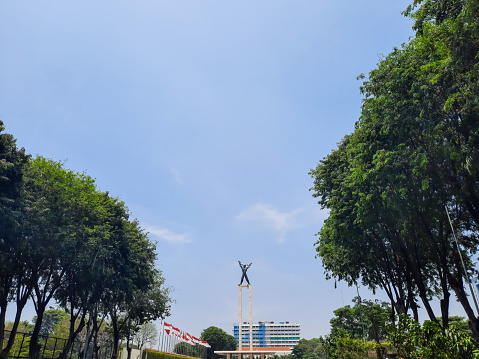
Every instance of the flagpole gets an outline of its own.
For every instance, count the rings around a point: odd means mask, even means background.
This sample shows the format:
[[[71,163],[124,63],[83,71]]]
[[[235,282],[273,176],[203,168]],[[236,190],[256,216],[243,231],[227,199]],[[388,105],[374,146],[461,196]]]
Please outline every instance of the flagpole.
[[[163,351],[164,353],[168,353],[168,348],[170,344],[170,334],[166,333],[167,334],[165,338],[166,342],[163,343]]]
[[[171,336],[169,333],[167,337],[167,342],[165,348],[165,352],[170,353],[169,349],[170,345]],[[171,331],[170,332],[171,334]]]
[[[475,294],[472,287],[471,282],[467,273],[465,265],[462,256],[457,239],[455,233],[452,222],[450,218],[447,206],[445,206],[446,211],[447,215],[451,228],[454,240],[455,240],[456,246],[460,257],[464,272],[464,275],[469,286],[471,293],[476,309],[476,310],[479,315],[479,309]]]
[[[165,323],[163,320],[163,329],[161,345],[160,350],[164,352],[165,348],[165,339],[166,341],[165,334]]]
[[[179,342],[180,345],[178,345],[179,347],[179,351],[181,351],[181,354],[186,355],[185,352],[185,347],[186,346],[182,345],[180,343],[184,343],[184,340],[183,335],[184,337],[183,331],[180,330]]]
[[[176,351],[176,347],[179,342],[179,333],[178,335],[179,331],[178,328],[175,328],[176,337],[174,345],[172,349],[172,352],[175,352]]]
[[[161,321],[160,324],[160,328],[161,334],[159,335],[158,342],[158,351],[160,351],[160,349],[162,341],[162,337],[164,334],[164,328],[163,321]]]
[[[176,330],[173,334],[173,337],[170,339],[173,339],[171,345],[170,349],[170,353],[174,353],[175,351],[176,344],[178,340],[178,336],[176,334]]]

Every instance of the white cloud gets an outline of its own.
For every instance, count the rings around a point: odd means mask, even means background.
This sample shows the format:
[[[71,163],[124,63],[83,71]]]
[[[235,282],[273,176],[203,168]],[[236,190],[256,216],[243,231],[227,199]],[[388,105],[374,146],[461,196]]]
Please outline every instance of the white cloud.
[[[160,238],[162,240],[167,241],[173,243],[189,243],[191,242],[190,235],[186,233],[187,234],[178,234],[168,229],[164,228],[148,227],[149,228],[145,228],[147,232],[151,233],[150,234]]]
[[[236,216],[236,219],[240,221],[254,222],[258,223],[262,227],[277,232],[279,236],[277,239],[278,244],[284,242],[286,234],[289,230],[299,227],[299,225],[296,217],[303,209],[297,209],[290,212],[280,212],[270,205],[266,204],[258,203],[246,209]]]

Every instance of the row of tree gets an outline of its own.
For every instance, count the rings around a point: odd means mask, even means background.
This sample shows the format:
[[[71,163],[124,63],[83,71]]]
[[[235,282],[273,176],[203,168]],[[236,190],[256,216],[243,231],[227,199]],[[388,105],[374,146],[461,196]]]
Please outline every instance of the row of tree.
[[[449,320],[449,329],[443,330],[437,322],[425,321],[422,325],[404,314],[391,318],[392,309],[388,303],[380,301],[362,300],[357,296],[353,301],[354,305],[348,305],[334,310],[334,317],[330,320],[331,332],[327,336],[310,339],[301,339],[297,345],[292,349],[292,354],[285,359],[310,359],[335,358],[366,359],[374,356],[379,359],[386,357],[386,353],[395,354],[403,358],[421,358],[425,359],[452,358],[462,359],[479,357],[479,344],[471,338],[472,333],[463,317],[451,316]]]
[[[314,179],[313,195],[329,213],[316,243],[317,256],[321,258],[327,277],[345,281],[352,285],[361,283],[374,291],[379,288],[385,291],[395,312],[401,314],[411,313],[418,321],[418,308],[422,305],[431,321],[440,323],[443,328],[449,327],[449,305],[452,292],[465,310],[475,339],[479,341],[479,320],[467,288],[467,278],[476,274],[474,259],[479,247],[479,2],[475,0],[416,0],[404,13],[415,21],[415,37],[382,59],[364,82],[361,90],[364,97],[361,115],[353,133],[344,137],[335,149],[310,173]],[[446,208],[450,214],[454,230],[458,235],[460,250],[455,246]],[[433,298],[440,301],[440,321],[431,304]],[[464,259],[465,272],[459,255]]]
[[[168,315],[171,301],[161,273],[155,266],[156,254],[154,245],[135,219],[131,219],[127,208],[123,202],[98,189],[93,179],[85,174],[69,170],[61,163],[41,157],[33,158],[17,147],[13,136],[4,132],[4,125],[0,120],[0,343],[4,342],[6,311],[9,304],[14,302],[16,313],[7,344],[0,348],[0,357],[7,357],[12,347],[23,310],[28,300],[32,299],[36,313],[36,320],[30,337],[29,354],[32,358],[39,357],[39,337],[45,312],[49,305],[55,302],[69,315],[68,341],[60,358],[65,358],[76,337],[85,327],[89,328],[87,341],[95,342],[103,321],[108,320],[112,330],[115,357],[118,350],[118,342],[123,335],[129,338],[137,327],[146,322]]]
[[[363,300],[358,296],[353,299],[354,306],[347,305],[333,311],[334,317],[330,320],[331,328],[331,334],[308,341],[301,341],[293,350],[293,355],[298,359],[303,359],[332,358],[346,356],[353,358],[369,357],[370,352],[376,352],[376,358],[383,358],[385,353],[390,346],[387,344],[388,334],[392,320],[392,311],[390,306],[385,302],[377,300]]]
[[[42,345],[43,358],[47,354],[48,357],[57,357],[59,353],[63,351],[63,343],[67,340],[71,323],[69,314],[62,309],[51,308],[44,312],[40,333]],[[91,358],[96,357],[107,358],[112,351],[113,338],[111,323],[107,320],[101,323],[98,330],[95,334],[96,339],[94,343],[87,344],[87,339],[91,330],[88,322],[83,330],[76,337],[75,353],[85,358]],[[147,345],[151,346],[157,343],[159,335],[154,323],[147,322],[137,327],[135,331],[131,332],[123,332],[120,340],[126,340],[128,335],[131,343],[121,342],[121,347],[131,351],[131,348],[142,350]],[[25,321],[19,322],[18,329],[14,346],[10,353],[10,357],[23,356],[28,355],[28,350],[30,339],[30,334],[33,330],[38,317],[34,316],[32,323]],[[7,320],[5,327],[6,332],[10,332],[14,323]]]

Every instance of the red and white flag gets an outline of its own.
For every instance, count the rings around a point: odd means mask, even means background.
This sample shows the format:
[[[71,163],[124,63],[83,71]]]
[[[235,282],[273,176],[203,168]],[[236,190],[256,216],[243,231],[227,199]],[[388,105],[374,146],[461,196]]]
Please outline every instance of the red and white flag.
[[[181,333],[179,329],[173,326],[172,327],[172,334],[176,335],[176,336],[181,338]]]
[[[169,334],[170,336],[172,325],[165,322],[164,323],[164,329],[168,336]]]

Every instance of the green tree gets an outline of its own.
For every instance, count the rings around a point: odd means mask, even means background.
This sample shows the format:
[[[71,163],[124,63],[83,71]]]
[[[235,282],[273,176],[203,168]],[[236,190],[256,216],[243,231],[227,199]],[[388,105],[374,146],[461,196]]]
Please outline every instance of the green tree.
[[[434,297],[440,299],[441,323],[444,328],[449,326],[448,310],[452,290],[466,312],[475,338],[479,339],[479,323],[469,302],[464,282],[473,269],[473,256],[477,253],[479,242],[478,226],[479,222],[479,111],[477,99],[479,95],[479,39],[478,10],[477,1],[416,1],[405,13],[416,19],[416,37],[381,60],[375,70],[371,71],[361,90],[365,97],[360,118],[353,133],[345,137],[338,147],[311,172],[314,179],[314,195],[322,206],[329,209],[329,216],[320,232],[316,248],[329,277],[347,281],[351,285],[361,282],[373,290],[384,289],[397,313],[412,313],[418,319],[417,308],[420,300],[431,321],[438,321],[430,302]],[[468,273],[464,273],[458,253],[451,241],[452,236],[444,206],[449,207],[455,227],[461,238],[461,249]]]
[[[461,316],[450,316],[449,319],[449,327],[454,327],[457,331],[465,333],[472,336],[472,333],[469,327],[469,323],[467,319],[466,321],[465,318]]]
[[[187,343],[183,342],[181,342],[176,344],[175,345],[173,351],[173,352],[177,354],[190,356],[191,345]],[[193,355],[191,355],[191,356],[195,356]]]
[[[86,311],[83,306],[76,313],[78,298],[88,296],[93,278],[90,274],[92,266],[78,265],[86,262],[91,258],[95,258],[89,250],[91,243],[97,241],[100,236],[104,234],[99,213],[103,208],[99,205],[100,197],[93,180],[89,176],[66,169],[63,164],[40,157],[30,161],[25,173],[26,181],[26,212],[28,216],[24,228],[24,235],[29,246],[25,266],[30,274],[30,280],[32,284],[32,296],[36,314],[35,326],[30,339],[29,350],[31,357],[37,357],[40,352],[39,337],[45,311],[49,303],[55,298],[70,314],[71,329],[66,348],[70,346],[75,337],[85,326]],[[80,317],[79,325],[73,329],[77,317]],[[67,295],[76,292],[74,297]]]
[[[217,327],[211,326],[202,331],[200,339],[204,341],[208,342],[211,348],[208,348],[208,358],[214,358],[219,357],[213,351],[229,351],[236,350],[237,345],[236,340],[232,335],[228,334],[223,330]]]
[[[330,320],[332,330],[343,329],[353,338],[358,339],[366,339],[370,341],[374,341],[379,344],[382,340],[386,339],[387,327],[391,321],[391,308],[388,303],[377,300],[373,301],[369,300],[361,300],[358,296],[352,300],[356,304],[352,307],[348,305],[337,309],[334,312],[335,317]]]
[[[17,299],[15,320],[11,328],[12,334],[6,346],[0,346],[0,357],[7,355],[13,344],[13,340],[19,325],[22,311],[30,293],[21,293],[22,283],[25,272],[17,255],[23,250],[21,233],[22,225],[23,197],[23,169],[29,159],[24,149],[17,149],[16,141],[12,135],[5,133],[5,124],[0,119],[0,343],[3,343],[5,336],[5,320],[8,303],[13,300],[15,294],[21,294]]]
[[[305,339],[300,339],[297,345],[292,348],[292,354],[294,358],[301,359],[317,359],[325,357],[322,355],[323,350],[323,343],[321,339],[317,338],[314,338],[309,340]]]
[[[62,324],[64,320],[69,317],[67,313],[63,310],[59,309],[49,309],[44,312],[43,319],[40,331],[40,335],[45,336],[51,335],[56,331],[56,327]],[[35,324],[37,318],[35,315],[32,322]]]
[[[149,239],[147,235],[140,227],[138,221],[119,221],[115,239],[117,244],[121,244],[117,249],[117,255],[110,259],[115,274],[103,288],[103,302],[105,310],[108,314],[113,334],[114,348],[114,353],[118,353],[119,340],[123,337],[130,341],[134,333],[141,324],[160,318],[164,319],[169,313],[171,299],[169,295],[171,289],[164,286],[164,279],[155,267],[156,254],[154,245]],[[119,213],[127,218],[128,214],[120,210]]]
[[[77,173],[66,168],[64,164],[40,157],[31,159],[15,147],[15,141],[11,135],[3,134],[4,126],[0,120],[0,323],[0,340],[4,338],[6,308],[9,302],[15,299],[17,308],[15,320],[10,328],[12,332],[6,345],[0,348],[0,357],[6,357],[13,346],[22,311],[28,299],[32,297],[36,314],[28,345],[28,356],[36,359],[40,353],[39,336],[53,331],[58,312],[46,310],[50,302],[54,299],[68,315],[68,339],[59,358],[65,358],[76,337],[86,329],[85,341],[88,346],[93,339],[95,356],[98,356],[99,333],[107,317],[110,321],[115,345],[115,358],[121,334],[130,337],[143,323],[169,315],[170,303],[170,289],[165,287],[161,272],[155,268],[155,246],[136,220],[132,220],[124,203],[98,190],[93,179],[83,173]]]
[[[181,355],[184,355],[197,358],[205,358],[205,354],[207,351],[205,347],[201,345],[197,344],[190,344],[185,342],[181,342],[176,344],[173,350],[173,352]]]
[[[336,329],[331,331],[331,333],[323,338],[322,337],[318,338],[321,343],[320,350],[321,355],[326,358],[341,359],[364,359],[369,358],[369,352],[373,350],[375,346],[373,343],[369,343],[362,340],[352,338],[344,329]]]
[[[397,350],[399,355],[406,358],[441,359],[442,358],[459,359],[478,358],[477,354],[479,347],[477,342],[468,334],[454,326],[446,329],[442,328],[438,323],[430,321],[425,321],[422,326],[416,321],[405,315],[400,315],[397,324],[391,324],[389,328],[389,339]]]
[[[21,321],[18,326],[18,332],[25,333],[31,333],[31,332],[33,329],[33,325],[26,320],[22,321]],[[14,322],[8,321],[5,324],[5,330],[7,330],[11,331],[14,325]]]

